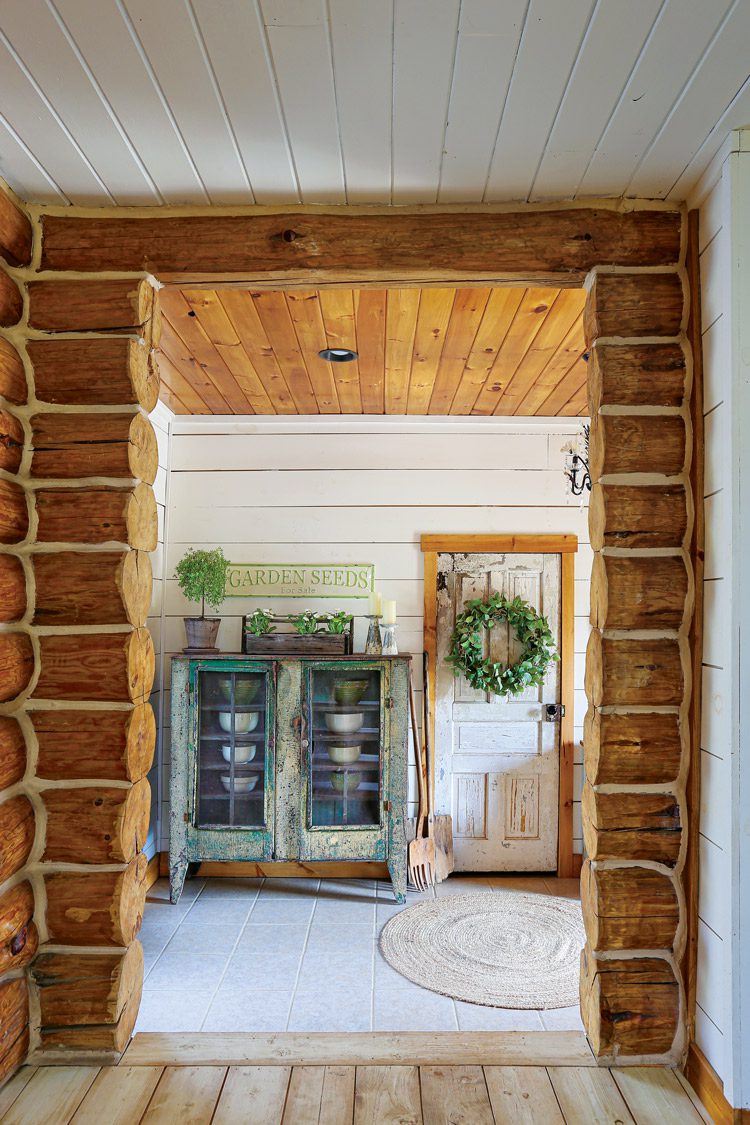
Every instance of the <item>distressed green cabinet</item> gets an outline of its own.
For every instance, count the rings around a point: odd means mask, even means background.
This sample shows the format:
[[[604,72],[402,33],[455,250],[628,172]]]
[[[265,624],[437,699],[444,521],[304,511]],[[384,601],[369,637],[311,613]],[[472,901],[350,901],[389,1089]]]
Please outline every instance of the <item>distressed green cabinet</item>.
[[[380,860],[388,865],[397,901],[405,902],[408,703],[409,657],[291,657],[269,658],[221,655],[214,657],[174,657],[172,663],[172,729],[170,799],[170,874],[172,902],[178,901],[189,865],[203,861],[293,861]]]

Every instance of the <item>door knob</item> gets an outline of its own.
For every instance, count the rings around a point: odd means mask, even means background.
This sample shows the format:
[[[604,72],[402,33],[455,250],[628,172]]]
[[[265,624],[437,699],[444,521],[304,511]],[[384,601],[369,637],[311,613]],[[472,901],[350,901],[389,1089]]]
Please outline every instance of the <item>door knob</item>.
[[[552,722],[558,721],[565,716],[565,706],[561,704],[544,704],[545,717],[545,721]]]

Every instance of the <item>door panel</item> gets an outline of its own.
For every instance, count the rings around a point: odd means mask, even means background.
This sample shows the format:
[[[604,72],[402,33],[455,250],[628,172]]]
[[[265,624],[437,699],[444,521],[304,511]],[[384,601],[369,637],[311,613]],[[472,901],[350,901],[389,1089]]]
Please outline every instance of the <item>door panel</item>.
[[[451,813],[454,822],[456,870],[556,870],[557,850],[560,722],[547,722],[543,704],[560,703],[560,666],[554,661],[541,688],[533,686],[510,700],[475,690],[446,663],[455,619],[469,601],[501,593],[510,598],[519,596],[548,618],[557,648],[560,641],[560,555],[521,555],[439,554],[438,559],[438,595],[436,705],[436,813]],[[505,664],[517,662],[523,647],[505,622],[483,636],[485,656]]]

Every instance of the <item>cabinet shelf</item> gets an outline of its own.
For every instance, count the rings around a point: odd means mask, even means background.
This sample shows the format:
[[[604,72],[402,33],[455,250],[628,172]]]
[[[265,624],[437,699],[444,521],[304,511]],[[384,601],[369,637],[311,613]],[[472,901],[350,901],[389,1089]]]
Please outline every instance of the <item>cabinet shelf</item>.
[[[263,798],[265,791],[261,788],[248,793],[233,792],[235,804],[239,801],[259,800]],[[212,801],[218,801],[225,802],[229,801],[232,794],[226,792],[214,794],[201,794],[200,798],[201,802]]]
[[[265,742],[265,732],[261,731],[251,733],[235,734],[234,739],[236,745],[246,744],[256,742]],[[200,733],[200,740],[210,742],[220,742],[224,744],[231,743],[231,735],[228,731],[218,733]]]
[[[249,713],[264,712],[266,708],[265,703],[261,702],[252,704],[235,704],[234,707],[228,702],[218,704],[201,702],[200,706],[201,712]]]
[[[344,705],[326,701],[312,700],[312,707],[316,711],[345,714],[357,713],[363,710],[380,710],[380,702],[362,701],[355,705]]]
[[[315,740],[319,742],[332,742],[342,745],[356,745],[358,742],[367,741],[371,742],[379,740],[380,729],[372,727],[363,727],[358,731],[353,733],[341,734],[324,729],[313,728],[312,733]]]
[[[235,763],[234,769],[236,774],[240,771],[261,772],[265,771],[265,764],[263,760],[259,762],[241,763]],[[199,767],[201,771],[221,771],[226,774],[230,772],[230,763],[222,760],[220,763],[208,763],[202,762]]]
[[[379,769],[379,759],[377,755],[362,756],[356,762],[345,765],[340,765],[333,762],[329,759],[321,760],[313,758],[313,769],[326,772],[347,771],[372,773]]]

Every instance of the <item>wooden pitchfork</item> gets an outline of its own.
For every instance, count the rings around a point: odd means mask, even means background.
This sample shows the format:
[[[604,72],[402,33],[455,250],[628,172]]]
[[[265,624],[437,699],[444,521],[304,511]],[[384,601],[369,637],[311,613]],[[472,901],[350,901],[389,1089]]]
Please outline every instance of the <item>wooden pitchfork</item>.
[[[418,737],[417,719],[411,663],[409,669],[409,697],[415,762],[417,771],[418,797],[419,801],[415,837],[408,845],[408,872],[411,883],[422,893],[435,884],[435,842],[429,835],[428,812],[422,761],[421,748]]]

